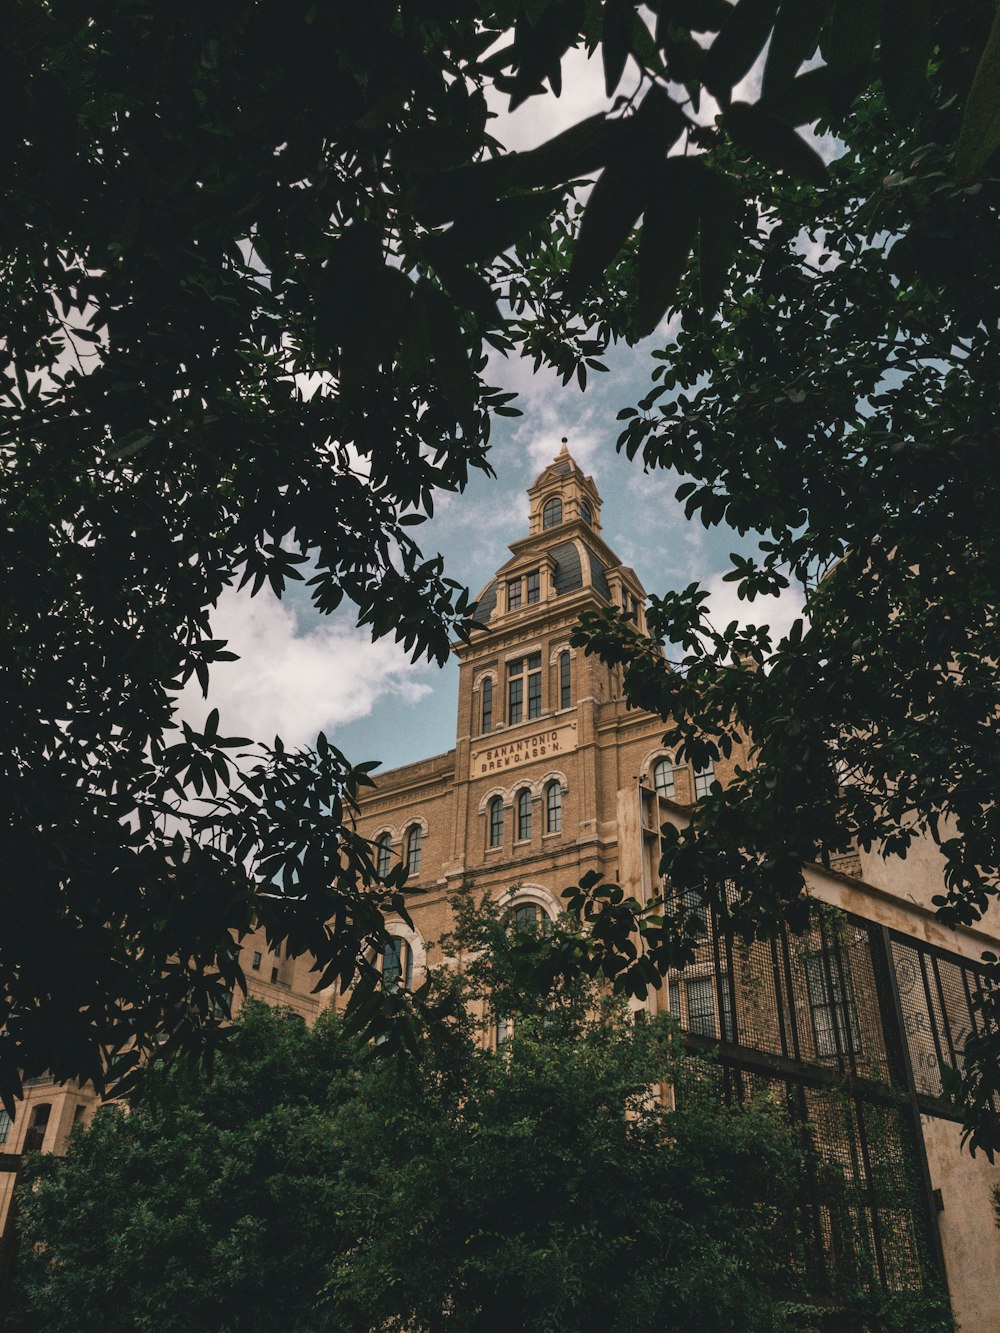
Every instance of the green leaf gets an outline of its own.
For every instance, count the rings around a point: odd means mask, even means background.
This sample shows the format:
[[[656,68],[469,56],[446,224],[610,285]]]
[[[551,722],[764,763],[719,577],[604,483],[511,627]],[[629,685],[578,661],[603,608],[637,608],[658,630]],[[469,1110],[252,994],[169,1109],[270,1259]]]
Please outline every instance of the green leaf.
[[[738,233],[738,211],[743,201],[735,185],[729,178],[716,173],[706,173],[699,237],[699,262],[701,306],[703,319],[706,323],[718,307],[725,287],[730,262],[735,249]]]
[[[1000,146],[1000,7],[995,15],[991,31],[977,68],[968,97],[956,148],[956,169],[960,180],[967,180],[981,170]]]
[[[767,165],[815,185],[824,185],[828,180],[827,167],[817,152],[809,145],[785,122],[759,104],[735,102],[725,114],[724,127],[734,143]]]
[[[703,70],[703,82],[708,90],[722,106],[728,105],[733,87],[748,73],[763,49],[774,23],[779,0],[739,0],[726,23],[708,51]]]
[[[762,80],[762,98],[769,99],[779,94],[779,90],[794,80],[803,62],[811,57],[816,50],[821,32],[833,8],[833,0],[783,0],[776,18],[770,42]]]
[[[699,159],[676,157],[667,159],[651,182],[649,199],[645,212],[638,258],[636,331],[641,338],[653,332],[671,304],[685,269],[698,226],[701,190],[704,182],[705,170]]]
[[[896,122],[904,126],[912,121],[925,97],[927,89],[927,68],[932,48],[932,18],[930,0],[883,0],[882,7],[880,56],[880,71],[888,107]]]
[[[605,0],[603,18],[602,48],[606,93],[609,98],[613,95],[621,79],[628,58],[635,6],[632,0]]]
[[[665,92],[655,86],[645,97],[636,115],[622,124],[618,157],[604,171],[594,186],[587,204],[574,250],[567,286],[567,295],[579,295],[600,277],[625,244],[648,202],[651,171],[660,155],[664,156],[688,123],[682,111]]]

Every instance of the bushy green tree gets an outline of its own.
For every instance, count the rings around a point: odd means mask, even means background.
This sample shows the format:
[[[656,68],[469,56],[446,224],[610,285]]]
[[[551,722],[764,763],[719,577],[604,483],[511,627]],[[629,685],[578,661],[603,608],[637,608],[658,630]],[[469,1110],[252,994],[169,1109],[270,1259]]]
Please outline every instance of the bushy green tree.
[[[17,1328],[140,1330],[498,1330],[630,1330],[665,1325],[737,1330],[809,1327],[797,1206],[802,1164],[800,1142],[770,1101],[727,1110],[708,1066],[681,1057],[668,1030],[633,1023],[626,1008],[576,981],[524,999],[520,956],[531,939],[511,939],[501,914],[464,898],[453,948],[467,964],[459,974],[410,999],[399,994],[398,1022],[419,1023],[422,1004],[449,1004],[450,1020],[437,1013],[415,1058],[400,1063],[354,1036],[333,1016],[310,1031],[289,1015],[252,1005],[227,1036],[210,1083],[182,1064],[152,1070],[131,1110],[104,1108],[88,1131],[75,1131],[67,1158],[36,1157],[21,1193]],[[502,1014],[509,1034],[497,1052],[482,1041]],[[655,1088],[671,1079],[679,1108],[665,1111]]]

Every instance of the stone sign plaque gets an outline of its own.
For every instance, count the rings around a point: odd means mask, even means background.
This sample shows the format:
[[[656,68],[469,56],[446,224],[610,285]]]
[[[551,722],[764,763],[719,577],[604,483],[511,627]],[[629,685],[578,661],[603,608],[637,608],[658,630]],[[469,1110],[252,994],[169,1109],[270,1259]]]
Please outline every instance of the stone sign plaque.
[[[471,750],[470,778],[474,779],[515,769],[541,759],[550,759],[574,750],[577,743],[576,721],[565,721],[552,725],[541,725],[535,730],[524,730],[520,735],[508,737],[502,732],[487,744],[480,743]]]

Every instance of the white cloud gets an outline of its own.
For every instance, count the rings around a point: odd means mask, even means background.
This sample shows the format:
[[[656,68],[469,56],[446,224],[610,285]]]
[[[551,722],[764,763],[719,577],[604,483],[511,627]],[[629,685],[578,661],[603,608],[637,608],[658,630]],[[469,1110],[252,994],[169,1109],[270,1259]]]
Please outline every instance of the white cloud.
[[[772,632],[772,643],[787,633],[794,621],[803,615],[804,594],[801,588],[793,584],[777,596],[761,596],[750,602],[738,598],[736,584],[723,582],[723,573],[717,573],[708,580],[706,586],[710,594],[709,611],[713,625],[720,630],[736,619],[742,625],[769,625]]]
[[[505,110],[509,99],[491,89],[488,98],[491,108],[498,114],[490,124],[490,132],[511,151],[530,149],[577,123],[581,120],[611,106],[605,92],[602,60],[599,52],[589,59],[583,47],[568,52],[562,62],[563,90],[557,99],[547,89],[544,94],[530,98],[512,113]],[[619,91],[631,92],[633,86],[626,75]]]
[[[265,592],[251,599],[247,592],[225,591],[211,617],[214,636],[228,640],[228,649],[239,654],[238,662],[219,664],[213,669],[208,700],[203,699],[197,685],[190,681],[178,700],[180,717],[199,729],[211,708],[219,708],[221,733],[270,741],[277,733],[289,747],[313,743],[318,731],[331,729],[371,714],[381,698],[394,694],[414,703],[430,692],[431,686],[419,678],[424,668],[413,666],[398,645],[387,639],[372,643],[367,634],[340,617],[305,630],[294,609]]]

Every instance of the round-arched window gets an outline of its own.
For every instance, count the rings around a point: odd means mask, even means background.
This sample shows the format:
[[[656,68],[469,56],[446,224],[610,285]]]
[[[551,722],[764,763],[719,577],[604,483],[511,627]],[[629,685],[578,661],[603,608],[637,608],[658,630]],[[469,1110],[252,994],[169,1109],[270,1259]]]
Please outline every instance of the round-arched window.
[[[419,875],[421,862],[423,830],[420,825],[413,825],[408,832],[406,840],[406,862],[407,874],[412,877]]]
[[[653,782],[655,790],[658,794],[667,798],[673,799],[675,795],[675,778],[673,765],[668,758],[659,758],[653,766]]]
[[[542,511],[543,528],[548,529],[561,523],[563,519],[563,507],[561,497],[553,496],[545,501]]]
[[[488,846],[497,847],[501,846],[503,837],[503,802],[501,796],[496,796],[490,801],[488,809]]]
[[[562,795],[560,784],[558,780],[553,780],[545,787],[546,833],[557,833],[561,831]]]
[[[413,964],[412,951],[408,942],[400,937],[392,936],[389,940],[383,953],[382,966],[383,985],[386,990],[410,990],[412,983],[412,972]]]
[[[518,794],[516,803],[517,817],[517,836],[519,841],[527,841],[531,839],[532,833],[532,818],[531,795],[529,789],[524,789]]]
[[[384,876],[388,874],[391,866],[391,835],[386,831],[376,840],[376,867],[379,875]]]

